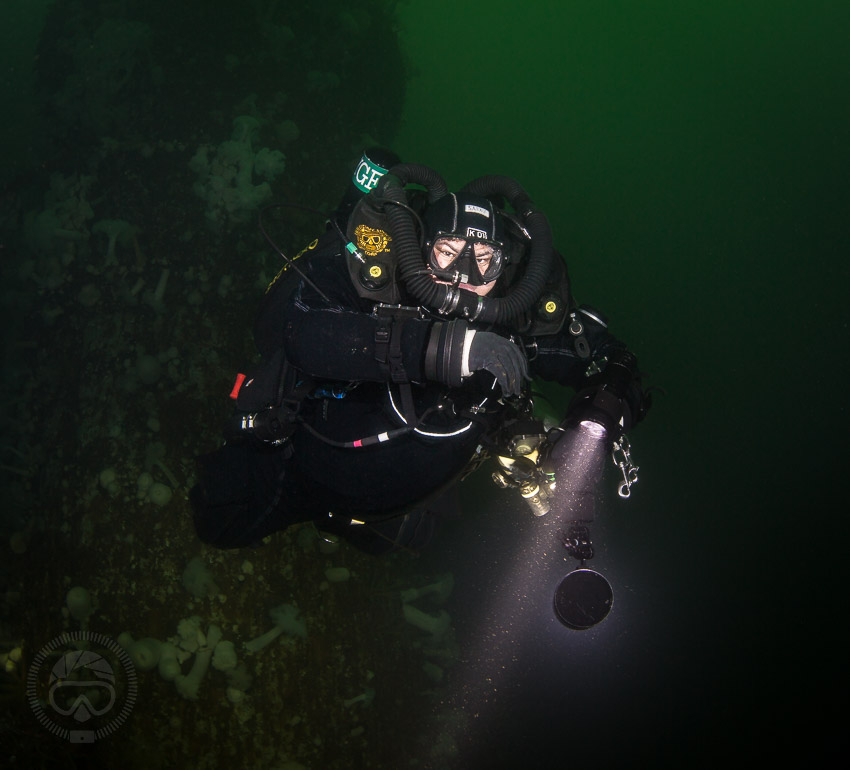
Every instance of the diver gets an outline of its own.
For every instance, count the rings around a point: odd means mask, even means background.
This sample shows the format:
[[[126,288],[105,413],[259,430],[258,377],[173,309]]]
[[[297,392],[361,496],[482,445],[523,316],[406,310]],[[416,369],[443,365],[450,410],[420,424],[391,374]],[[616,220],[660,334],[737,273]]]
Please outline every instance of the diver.
[[[548,222],[518,182],[503,176],[484,176],[451,193],[439,173],[422,165],[400,163],[391,151],[367,150],[356,169],[348,192],[320,235],[284,267],[265,293],[253,332],[262,363],[237,378],[231,397],[237,406],[225,432],[225,445],[199,459],[199,481],[190,494],[199,539],[220,548],[248,547],[293,524],[312,520],[320,532],[335,534],[370,553],[420,548],[431,539],[441,514],[453,506],[457,482],[490,458],[499,458],[498,484],[517,488],[539,516],[547,511],[556,488],[550,456],[566,426],[589,414],[608,430],[610,445],[644,417],[649,404],[634,357],[608,330],[604,315],[573,300],[565,261],[554,249]],[[560,425],[544,425],[535,415],[532,376],[553,381],[578,393]]]

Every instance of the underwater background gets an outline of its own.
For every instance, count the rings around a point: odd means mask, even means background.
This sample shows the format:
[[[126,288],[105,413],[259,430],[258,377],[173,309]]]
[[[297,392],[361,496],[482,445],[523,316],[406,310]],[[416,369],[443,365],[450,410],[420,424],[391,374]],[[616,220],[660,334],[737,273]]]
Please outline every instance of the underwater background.
[[[838,747],[845,721],[831,699],[846,691],[846,509],[848,212],[850,153],[850,5],[822,0],[468,3],[427,0],[306,3],[136,0],[5,0],[0,11],[0,258],[3,338],[0,541],[1,760],[4,767],[387,768],[714,767],[731,759],[789,767],[816,764]],[[588,632],[568,631],[550,613],[553,581],[573,567],[559,555],[535,551],[537,521],[520,499],[494,487],[485,468],[462,484],[463,515],[447,522],[428,550],[377,559],[321,540],[310,526],[291,527],[256,550],[219,552],[196,540],[186,502],[197,455],[218,445],[234,374],[255,358],[250,328],[260,297],[282,262],[257,230],[257,210],[270,202],[295,202],[328,213],[340,199],[363,149],[376,143],[438,170],[452,187],[491,172],[515,177],[549,217],[557,247],[568,262],[576,299],[601,309],[658,390],[649,416],[630,436],[641,479],[627,502],[617,498],[615,468],[594,529],[595,567],[608,577],[616,595],[610,617]],[[112,731],[86,743],[47,702],[73,671],[43,681],[35,675],[93,646],[113,662],[117,703],[112,711],[101,681],[84,690],[101,722],[125,707]],[[147,665],[145,639],[172,640],[186,676],[217,633],[232,644],[238,663],[216,655],[196,692],[188,695]],[[265,223],[285,253],[292,256],[324,228],[322,213],[273,210]],[[405,591],[426,587],[419,609],[452,622],[448,631],[434,636],[404,621]],[[295,606],[302,621],[254,654],[242,645],[274,627],[270,609]]]

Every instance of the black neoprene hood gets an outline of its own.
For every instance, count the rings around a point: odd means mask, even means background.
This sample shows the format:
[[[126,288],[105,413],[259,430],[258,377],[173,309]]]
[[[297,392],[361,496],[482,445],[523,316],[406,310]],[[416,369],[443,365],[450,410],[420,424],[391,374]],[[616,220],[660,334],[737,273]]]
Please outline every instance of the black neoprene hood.
[[[494,242],[501,245],[503,241],[503,230],[501,221],[492,202],[486,198],[464,193],[449,193],[430,206],[425,214],[426,241],[430,246],[438,235],[456,235],[460,238]]]

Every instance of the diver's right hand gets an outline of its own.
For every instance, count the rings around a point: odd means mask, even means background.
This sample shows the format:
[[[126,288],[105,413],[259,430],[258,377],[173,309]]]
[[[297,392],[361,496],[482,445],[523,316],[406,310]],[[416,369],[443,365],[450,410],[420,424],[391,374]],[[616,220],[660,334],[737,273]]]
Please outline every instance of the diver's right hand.
[[[492,332],[472,331],[472,337],[465,345],[465,351],[468,344],[468,355],[464,357],[468,362],[468,372],[483,370],[490,372],[496,379],[502,391],[503,396],[520,396],[524,382],[529,380],[527,359],[520,347],[508,339]]]
[[[527,359],[521,348],[506,338],[494,333],[474,330],[463,320],[435,323],[426,349],[425,372],[427,378],[453,386],[460,386],[464,378],[476,371],[486,370],[496,378],[504,396],[520,395],[525,381],[529,379]]]

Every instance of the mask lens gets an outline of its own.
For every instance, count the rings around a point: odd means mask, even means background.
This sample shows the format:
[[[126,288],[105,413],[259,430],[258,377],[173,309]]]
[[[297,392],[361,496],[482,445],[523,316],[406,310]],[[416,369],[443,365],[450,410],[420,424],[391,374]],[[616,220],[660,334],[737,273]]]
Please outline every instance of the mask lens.
[[[502,261],[502,252],[500,248],[495,248],[491,245],[486,243],[477,242],[473,244],[474,254],[474,261],[483,282],[489,282],[495,279],[501,273]]]
[[[501,274],[503,263],[503,252],[500,244],[477,240],[470,240],[457,236],[447,235],[436,239],[430,253],[430,262],[432,267],[438,270],[457,270],[467,275],[470,284],[479,285],[493,281]]]
[[[440,269],[448,269],[452,268],[465,249],[466,243],[461,239],[457,238],[441,237],[436,240],[432,248],[431,255],[431,262],[433,267]]]

